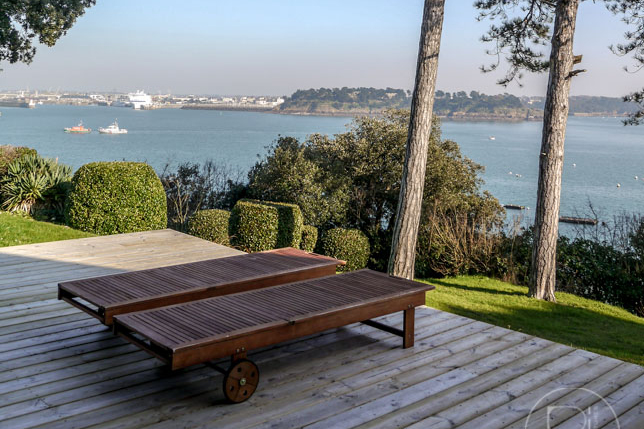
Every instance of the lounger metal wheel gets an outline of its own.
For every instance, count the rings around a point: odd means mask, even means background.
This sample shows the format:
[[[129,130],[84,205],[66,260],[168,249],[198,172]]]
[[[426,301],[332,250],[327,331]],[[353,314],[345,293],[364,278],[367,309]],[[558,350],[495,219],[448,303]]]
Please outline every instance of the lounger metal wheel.
[[[232,363],[230,367],[225,373],[223,383],[223,388],[224,394],[227,400],[233,403],[240,403],[245,401],[251,397],[255,391],[259,382],[259,370],[256,364],[247,359],[241,359]]]

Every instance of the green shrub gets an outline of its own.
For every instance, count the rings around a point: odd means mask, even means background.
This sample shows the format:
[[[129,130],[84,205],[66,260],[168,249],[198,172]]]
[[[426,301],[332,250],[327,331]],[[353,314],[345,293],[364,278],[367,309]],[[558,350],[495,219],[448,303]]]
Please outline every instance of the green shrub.
[[[291,204],[271,202],[265,202],[254,200],[241,200],[236,203],[231,213],[230,224],[230,232],[233,244],[249,251],[254,252],[286,247],[298,247],[301,239],[303,222],[301,211],[297,205]]]
[[[259,199],[281,201],[298,204],[302,211],[305,223],[316,226],[322,231],[335,227],[354,228],[361,230],[368,236],[371,250],[369,267],[381,271],[386,270],[389,259],[406,150],[410,110],[385,111],[382,116],[356,118],[345,133],[328,136],[312,133],[304,142],[291,137],[280,137],[267,151],[266,156],[258,161],[248,174],[248,196]],[[448,225],[436,225],[436,219],[466,218],[477,238],[486,238],[477,231],[491,232],[506,219],[502,208],[496,199],[482,189],[482,167],[463,155],[455,142],[441,139],[440,120],[434,119],[427,152],[427,172],[424,180],[423,213],[434,212],[436,217],[421,216],[419,234],[424,234],[421,241],[425,246],[417,256],[418,266],[428,273],[433,270],[434,260],[441,259],[440,269],[458,272],[492,266],[497,255],[481,253],[482,247],[470,248],[465,258],[457,258],[458,266],[448,266],[449,260],[458,249],[450,250],[444,247],[431,245],[441,229],[450,233]],[[449,250],[435,257],[434,249]],[[462,234],[453,238],[466,240],[470,238]]]
[[[631,252],[622,252],[609,245],[590,240],[582,239],[571,240],[566,237],[560,237],[558,242],[557,289],[572,293],[576,295],[623,307],[639,316],[644,318],[644,270],[641,266],[641,261]]]
[[[25,155],[37,155],[37,150],[26,147],[6,145],[0,145],[0,180],[7,172],[8,165],[12,163],[15,160]]]
[[[10,211],[20,211],[31,214],[37,208],[51,218],[62,217],[65,199],[71,177],[71,167],[62,164],[58,164],[57,160],[43,158],[30,152],[13,160],[7,167],[5,174],[0,180],[0,190],[1,208]]]
[[[619,306],[639,316],[644,318],[644,267],[642,258],[638,254],[634,243],[633,248],[620,250],[614,243],[592,239],[578,238],[573,239],[563,236],[558,239],[557,247],[556,290],[570,293],[583,297]],[[528,285],[534,235],[530,228],[516,235],[506,238],[503,259],[508,269],[505,277],[517,284]],[[637,226],[631,223],[631,240],[637,235]],[[611,231],[616,232],[611,225]]]
[[[338,270],[340,271],[352,271],[365,268],[369,259],[370,251],[369,241],[366,235],[359,230],[353,229],[336,228],[326,231],[321,238],[320,249],[322,254],[342,260],[346,261],[346,265]]]
[[[160,181],[153,169],[145,163],[127,162],[98,162],[82,165],[74,175],[66,209],[66,221],[70,227],[99,234],[109,234],[161,229],[167,227],[166,197]]]
[[[318,238],[318,230],[315,226],[307,225],[302,226],[302,232],[300,245],[300,249],[301,249],[307,252],[313,252],[316,246]]]
[[[208,210],[199,210],[194,215],[189,218],[188,227],[189,234],[219,244],[228,246],[230,244],[229,235],[229,228],[230,212],[224,210],[210,209]]]

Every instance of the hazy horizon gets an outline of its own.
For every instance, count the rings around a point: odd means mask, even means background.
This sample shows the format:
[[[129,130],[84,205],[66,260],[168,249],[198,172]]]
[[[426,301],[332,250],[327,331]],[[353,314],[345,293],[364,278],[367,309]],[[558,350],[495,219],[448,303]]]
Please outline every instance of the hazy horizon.
[[[122,0],[103,1],[99,0],[52,49],[40,45],[32,65],[0,63],[0,88],[79,91],[84,92],[131,92],[141,88],[149,93],[229,95],[291,95],[296,89],[347,87],[364,87],[413,89],[423,1],[357,0],[350,2],[330,0],[322,4],[292,0],[274,1],[247,0],[234,2],[211,2],[195,0],[181,2],[142,0],[135,3]],[[496,85],[503,71],[484,74],[478,68],[495,60],[484,53],[489,46],[478,41],[490,22],[475,22],[476,12],[470,0],[457,2],[447,2],[439,66],[437,89],[450,92],[473,90],[488,94],[510,93],[519,96],[540,96],[546,93],[547,74],[525,76],[522,87],[512,84],[506,88]],[[632,60],[615,56],[607,46],[621,42],[627,27],[598,4],[584,2],[580,9],[575,40],[575,54],[583,54],[584,60],[580,67],[589,70],[575,78],[570,94],[618,97],[641,88],[642,75],[623,72],[623,67],[632,64]]]

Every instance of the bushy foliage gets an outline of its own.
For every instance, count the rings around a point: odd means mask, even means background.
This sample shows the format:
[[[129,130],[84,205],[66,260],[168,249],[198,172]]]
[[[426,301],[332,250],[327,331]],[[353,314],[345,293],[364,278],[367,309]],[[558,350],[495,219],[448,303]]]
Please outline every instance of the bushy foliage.
[[[31,148],[19,146],[4,145],[0,145],[0,181],[7,172],[8,165],[15,160],[25,155],[37,155],[37,151]]]
[[[219,244],[227,246],[230,244],[229,235],[229,228],[230,212],[225,210],[213,209],[201,210],[194,213],[189,220],[189,224],[188,233],[197,237]]]
[[[644,230],[644,217],[623,215],[617,217],[614,224],[605,223],[596,227],[587,227],[584,233],[574,238],[562,237],[558,238],[557,257],[557,290],[568,292],[584,297],[620,306],[644,318],[644,252],[641,246],[641,235]],[[533,230],[529,229],[505,238],[502,254],[503,264],[506,270],[496,274],[518,284],[528,285],[528,276],[531,266],[533,239]]]
[[[334,228],[324,232],[320,241],[320,252],[325,255],[345,261],[346,265],[337,269],[339,271],[352,271],[364,268],[367,266],[370,253],[369,241],[366,235],[359,230],[355,229]]]
[[[252,200],[239,200],[233,208],[230,220],[230,232],[233,244],[247,251],[254,252],[286,247],[299,247],[302,234],[303,220],[301,212],[297,205],[291,204]]]
[[[58,163],[57,160],[43,158],[38,155],[28,152],[12,161],[7,167],[5,175],[0,179],[0,197],[2,201],[2,208],[9,211],[19,211],[32,214],[37,209],[50,219],[62,218],[64,204],[71,177],[71,167]]]
[[[370,267],[385,271],[387,263],[404,160],[409,118],[409,111],[389,111],[381,118],[364,117],[355,119],[347,132],[333,136],[312,135],[304,142],[283,136],[270,148],[267,156],[255,165],[249,174],[249,194],[256,198],[295,203],[301,207],[305,222],[324,230],[335,227],[354,228],[362,231],[369,237],[371,252]],[[464,215],[477,233],[496,226],[501,220],[502,208],[492,196],[479,190],[482,181],[477,177],[483,168],[462,155],[455,142],[441,140],[439,121],[433,126],[428,155],[423,208],[423,226],[428,226],[431,213]],[[432,269],[432,259],[426,251],[420,254],[427,262],[418,266],[429,267],[420,274],[439,271]],[[429,246],[430,237],[423,242]]]
[[[424,221],[419,232],[417,251],[416,273],[421,277],[430,277],[469,274],[495,274],[503,270],[504,264],[501,254],[503,243],[503,237],[499,225],[488,225],[489,217],[474,210],[469,214],[467,210],[449,211],[436,204],[424,213]]]
[[[314,251],[317,243],[318,237],[318,230],[315,226],[309,225],[304,225],[302,228],[302,232],[300,245],[300,249],[301,249],[310,253]]]
[[[192,163],[184,163],[179,165],[176,171],[171,171],[170,165],[166,165],[159,177],[166,193],[168,226],[179,231],[188,231],[188,219],[199,210],[212,209],[230,209],[238,199],[244,196],[238,191],[243,189],[236,178],[237,174],[228,166],[208,160],[204,164]]]
[[[290,137],[280,137],[274,145],[269,148],[270,155],[256,164],[249,173],[249,181],[248,192],[251,197],[262,200],[266,200],[288,202],[296,204],[300,207],[306,223],[317,226],[322,226],[342,220],[348,203],[348,197],[345,184],[333,178],[328,171],[313,158],[312,150],[305,144],[301,144],[297,139]]]
[[[634,313],[644,317],[644,268],[641,261],[632,253],[621,252],[612,246],[593,241],[581,239],[572,241],[565,237],[561,237],[558,242],[558,258],[557,281],[559,289],[584,297],[620,306]]]
[[[66,218],[68,225],[74,228],[98,234],[113,234],[167,228],[166,199],[162,184],[153,169],[148,164],[133,162],[96,162],[81,166],[73,177],[66,210]]]
[[[40,1],[2,2],[2,18],[0,22],[0,61],[7,61],[11,63],[22,62],[29,64],[35,55],[36,49],[33,42],[36,37],[40,44],[53,46],[59,38],[67,32],[78,18],[84,13],[85,9],[95,4],[95,0],[58,0],[56,1]]]

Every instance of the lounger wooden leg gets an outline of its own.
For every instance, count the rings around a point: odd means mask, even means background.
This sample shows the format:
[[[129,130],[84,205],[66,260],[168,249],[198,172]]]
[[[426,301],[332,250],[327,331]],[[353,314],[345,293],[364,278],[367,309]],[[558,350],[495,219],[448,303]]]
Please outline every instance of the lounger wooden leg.
[[[412,307],[404,311],[403,348],[409,348],[414,346],[414,333],[415,313],[415,309],[416,308]]]

